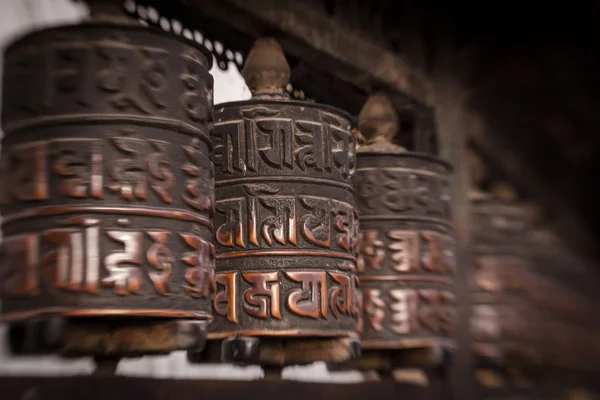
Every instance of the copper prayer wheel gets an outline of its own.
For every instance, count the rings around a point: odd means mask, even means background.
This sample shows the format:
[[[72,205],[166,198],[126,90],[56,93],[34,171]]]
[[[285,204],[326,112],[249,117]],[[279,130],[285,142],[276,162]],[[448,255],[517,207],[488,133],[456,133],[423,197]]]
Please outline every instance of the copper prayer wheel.
[[[284,93],[291,74],[281,48],[273,38],[262,38],[257,41],[248,56],[242,73],[253,94],[252,100],[222,104],[215,108],[215,126],[213,132],[216,198],[215,229],[216,254],[216,291],[214,299],[214,321],[208,330],[213,346],[222,346],[222,361],[278,366],[310,363],[316,361],[342,362],[355,357],[358,350],[356,327],[359,309],[356,272],[357,218],[354,203],[355,140],[350,132],[352,120],[345,112],[329,106],[289,99]]]
[[[594,365],[597,348],[592,340],[595,310],[571,285],[577,282],[573,278],[577,267],[576,262],[566,256],[561,244],[549,231],[534,230],[535,212],[529,205],[517,199],[512,189],[492,194],[473,189],[470,195],[472,203],[474,268],[472,278],[472,307],[471,324],[477,368],[489,368],[508,373],[517,370],[534,377],[537,372],[576,370],[585,370]]]
[[[214,273],[214,248],[212,244],[214,197],[213,168],[208,157],[210,149],[209,130],[213,123],[211,54],[193,41],[144,27],[121,17],[102,16],[81,24],[36,31],[13,42],[5,52],[2,122],[5,134],[2,142],[1,203],[3,241],[1,250],[0,281],[3,321],[10,323],[11,350],[19,353],[42,352],[114,355],[162,353],[178,349],[201,349],[211,315],[211,284]]]
[[[454,291],[455,257],[448,185],[449,164],[428,154],[410,152],[394,143],[398,130],[398,118],[390,101],[384,94],[374,94],[368,99],[359,116],[359,130],[368,142],[357,149],[357,202],[360,219],[360,237],[358,269],[363,300],[363,316],[361,326],[363,357],[360,368],[384,371],[409,366],[432,367],[441,365],[454,347],[453,334],[457,320],[456,301]]]
[[[538,365],[540,360],[539,333],[540,314],[537,306],[530,297],[536,278],[532,270],[532,255],[530,238],[531,228],[529,210],[516,199],[502,198],[475,190],[471,194],[473,255],[474,265],[471,278],[472,303],[471,326],[474,353],[478,367],[503,369],[514,366],[518,367]]]
[[[546,369],[580,371],[598,371],[597,362],[600,353],[600,348],[597,344],[597,337],[599,330],[598,310],[590,300],[597,296],[597,281],[585,261],[571,252],[553,231],[546,227],[537,227],[533,233],[533,265],[537,278],[531,281],[531,302],[537,304],[543,317],[540,329],[543,333],[539,336],[543,364]]]

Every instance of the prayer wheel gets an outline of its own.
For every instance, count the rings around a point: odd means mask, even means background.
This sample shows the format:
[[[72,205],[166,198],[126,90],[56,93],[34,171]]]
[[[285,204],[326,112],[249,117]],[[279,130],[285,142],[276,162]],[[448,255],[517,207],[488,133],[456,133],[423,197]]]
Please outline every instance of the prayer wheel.
[[[518,201],[513,189],[507,185],[496,185],[500,190],[495,190],[494,194],[481,191],[478,187],[485,173],[480,159],[472,152],[470,161],[479,164],[472,172],[474,184],[469,196],[471,201],[472,251],[473,266],[470,279],[472,301],[470,322],[474,354],[478,368],[504,369],[514,367],[520,368],[539,364],[540,356],[539,340],[541,317],[537,304],[531,301],[531,294],[537,280],[532,268],[531,234],[530,211],[524,203]]]
[[[2,141],[0,206],[4,239],[0,254],[0,284],[3,321],[10,323],[9,337],[12,350],[18,353],[54,352],[71,355],[130,355],[163,353],[179,349],[202,349],[211,315],[211,296],[214,271],[214,247],[212,243],[214,198],[213,168],[208,157],[210,150],[209,130],[213,124],[211,54],[193,41],[139,25],[116,13],[107,12],[113,3],[94,2],[92,19],[81,24],[35,31],[13,42],[5,51],[2,122],[5,135]]]
[[[527,211],[517,203],[490,198],[472,201],[474,233],[474,269],[472,279],[472,310],[471,323],[475,354],[482,365],[503,367],[512,361],[521,363],[532,362],[539,356],[536,352],[536,323],[539,313],[536,306],[529,301],[530,282],[534,278],[531,272],[530,248],[527,239]]]
[[[395,369],[410,366],[433,367],[442,365],[454,347],[453,335],[457,320],[456,300],[454,286],[456,267],[448,182],[451,165],[428,154],[410,152],[397,144],[398,117],[388,97],[378,93],[368,99],[359,116],[359,129],[367,143],[357,149],[357,203],[360,219],[360,233],[358,270],[363,300],[363,311],[361,325],[361,337],[363,352],[360,368],[391,372]]]
[[[539,325],[540,335],[540,351],[544,367],[548,369],[579,371],[598,371],[597,362],[600,353],[600,348],[597,344],[597,336],[600,329],[598,311],[591,299],[597,298],[597,278],[586,262],[571,251],[550,228],[537,226],[533,233],[533,268],[538,278],[531,282],[531,302],[538,304],[543,320]]]
[[[534,380],[539,378],[541,374],[587,372],[597,370],[598,347],[593,339],[597,333],[597,312],[584,296],[574,289],[578,286],[582,288],[587,286],[573,277],[577,262],[566,255],[561,243],[547,231],[542,233],[533,229],[531,211],[526,204],[511,197],[505,198],[479,192],[471,193],[473,213],[474,267],[472,279],[472,305],[471,324],[476,368],[494,370],[510,376],[516,372]]]
[[[215,318],[209,329],[211,344],[220,348],[222,361],[277,366],[311,363],[315,361],[342,362],[355,357],[359,351],[356,327],[359,310],[358,283],[356,272],[357,232],[358,223],[354,200],[355,139],[351,133],[352,118],[344,112],[329,106],[289,99],[284,91],[290,77],[290,70],[281,48],[273,38],[260,38],[248,55],[242,74],[254,96],[251,100],[217,105],[215,109],[212,159],[215,165],[216,211],[215,215],[216,287],[213,307]]]

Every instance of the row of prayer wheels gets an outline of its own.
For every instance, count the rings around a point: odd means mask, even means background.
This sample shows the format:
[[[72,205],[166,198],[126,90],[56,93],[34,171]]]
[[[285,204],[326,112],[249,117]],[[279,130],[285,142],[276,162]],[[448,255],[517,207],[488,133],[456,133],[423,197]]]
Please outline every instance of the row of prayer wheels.
[[[399,123],[391,102],[381,93],[370,96],[357,120],[363,142],[357,147],[354,117],[334,107],[290,99],[285,92],[291,72],[280,47],[274,39],[259,39],[246,59],[243,75],[254,96],[251,100],[213,106],[212,55],[193,41],[140,25],[94,3],[92,18],[81,24],[33,32],[11,43],[4,56],[0,209],[4,239],[0,250],[0,291],[3,321],[9,324],[9,347],[17,354],[53,353],[68,356],[126,357],[186,350],[192,362],[226,362],[280,366],[324,361],[332,365],[389,371],[408,364],[434,368],[447,362],[455,347],[454,335],[458,321],[455,279],[456,265],[448,179],[451,166],[431,155],[411,152],[396,144]],[[528,351],[557,345],[536,340],[528,309],[512,320],[505,315],[521,309],[512,300],[533,304],[518,297],[538,282],[529,272],[526,219],[518,207],[481,196],[474,198],[476,271],[473,276],[473,331],[476,354],[486,361],[505,360],[516,344]]]
[[[561,278],[575,274],[570,271],[582,265],[568,256],[569,252],[562,246],[559,240],[544,227],[535,226],[533,213],[529,206],[514,199],[514,194],[496,196],[479,190],[481,174],[473,177],[473,187],[470,193],[473,244],[471,251],[473,259],[470,276],[471,306],[470,318],[473,352],[479,368],[493,368],[505,371],[516,369],[536,374],[543,368],[553,370],[597,371],[596,363],[600,356],[600,348],[594,343],[598,330],[598,313],[591,302],[567,284],[560,282]],[[477,164],[481,161],[472,154]],[[576,279],[589,279],[584,275]]]

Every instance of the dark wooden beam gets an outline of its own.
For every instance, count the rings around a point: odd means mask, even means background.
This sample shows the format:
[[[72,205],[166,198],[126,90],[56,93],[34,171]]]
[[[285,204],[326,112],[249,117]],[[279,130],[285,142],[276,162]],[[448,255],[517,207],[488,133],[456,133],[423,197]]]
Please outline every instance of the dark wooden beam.
[[[570,389],[586,389],[588,393],[593,393],[597,386],[589,379],[575,379],[566,386],[557,385],[520,387],[483,388],[479,397],[456,397],[446,391],[438,392],[436,396],[431,389],[427,387],[386,381],[380,382],[367,382],[355,384],[331,384],[290,381],[283,380],[279,381],[211,381],[92,376],[76,376],[72,377],[51,378],[33,377],[22,378],[0,377],[0,388],[3,400],[130,400],[134,399],[153,400],[225,400],[242,399],[329,400],[333,399],[356,400],[372,399],[387,400],[403,399],[416,400],[447,400],[451,399],[472,400],[481,398],[494,399],[526,398],[531,399],[564,399]]]
[[[1,399],[6,400],[129,400],[137,399],[150,400],[226,400],[241,399],[330,400],[334,399],[361,400],[372,398],[391,400],[401,398],[416,400],[434,400],[427,387],[389,382],[368,382],[357,384],[328,384],[291,381],[217,381],[183,380],[113,377],[81,376],[57,378],[0,378]]]
[[[425,105],[419,96],[425,96],[423,79],[417,69],[411,69],[390,49],[384,48],[372,39],[367,39],[363,36],[355,40],[358,31],[347,28],[336,18],[319,15],[318,8],[312,7],[310,2],[271,2],[267,0],[258,0],[247,4],[243,2],[212,0],[177,2],[166,3],[160,0],[139,0],[143,4],[154,7],[170,20],[175,19],[190,29],[198,29],[208,38],[219,41],[228,49],[246,54],[256,38],[266,35],[276,37],[284,49],[292,68],[291,84],[296,88],[303,90],[307,96],[319,102],[338,107],[354,115],[358,114],[369,94],[375,90],[384,90],[389,94],[400,114],[406,111],[408,103],[415,111],[415,130],[408,132],[401,145],[423,152],[436,152],[436,147],[433,126],[427,126],[432,117],[432,110]],[[313,24],[319,28],[320,42],[315,43],[305,34]],[[272,15],[274,9],[283,15],[285,23],[277,23]],[[291,10],[298,12],[304,17],[290,22]],[[391,63],[384,65],[377,57],[382,57]],[[370,49],[366,54],[360,46]],[[420,131],[428,132],[423,136]],[[293,8],[286,7],[293,3]],[[375,57],[369,62],[368,57]],[[405,74],[407,79],[400,79]]]
[[[323,57],[332,58],[354,70],[352,80],[356,83],[356,78],[362,74],[365,79],[365,86],[369,86],[369,80],[374,79],[396,90],[407,93],[424,102],[427,95],[424,90],[426,77],[423,71],[411,67],[406,60],[380,42],[375,40],[322,11],[309,2],[290,0],[262,0],[256,1],[228,0],[233,4],[276,28],[290,37],[302,42],[302,46],[289,49],[317,68],[330,68],[329,64],[323,63]],[[349,75],[340,75],[340,79],[349,79]]]

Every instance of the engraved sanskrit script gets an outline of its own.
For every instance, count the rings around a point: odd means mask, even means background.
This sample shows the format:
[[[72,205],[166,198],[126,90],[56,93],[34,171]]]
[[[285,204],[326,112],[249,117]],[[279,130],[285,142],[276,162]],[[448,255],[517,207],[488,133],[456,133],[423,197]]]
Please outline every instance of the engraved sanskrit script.
[[[176,233],[166,230],[132,230],[115,227],[102,227],[99,219],[75,217],[65,222],[65,226],[46,230],[39,233],[28,233],[6,237],[0,247],[0,286],[2,296],[34,296],[40,293],[41,287],[48,284],[61,291],[97,294],[104,288],[112,288],[115,294],[122,296],[142,294],[146,274],[154,290],[158,295],[168,296],[179,290],[192,298],[208,298],[212,290],[214,269],[214,247],[209,241],[193,233]],[[181,287],[172,285],[173,272],[177,269],[184,269],[185,284]],[[107,240],[113,243],[114,250],[102,255],[100,251],[100,242]],[[183,245],[189,250],[176,255],[170,248]],[[43,252],[49,245],[51,250]]]

